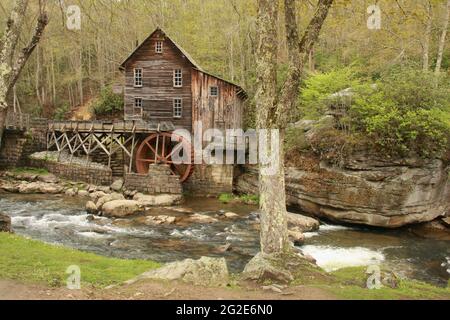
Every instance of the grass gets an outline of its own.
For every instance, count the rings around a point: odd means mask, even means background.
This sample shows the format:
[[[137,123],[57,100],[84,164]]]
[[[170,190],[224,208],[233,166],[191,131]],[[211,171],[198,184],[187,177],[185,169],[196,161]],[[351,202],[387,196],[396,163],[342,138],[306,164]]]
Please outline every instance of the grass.
[[[14,168],[12,171],[13,173],[18,174],[26,174],[45,175],[49,173],[48,170],[41,168],[34,168],[22,167],[24,168],[18,167],[20,168]]]
[[[81,271],[81,283],[93,285],[95,287],[104,287],[122,282],[132,278],[150,269],[156,268],[160,266],[157,262],[142,260],[130,260],[109,258],[68,248],[46,244],[38,241],[28,239],[21,236],[4,233],[0,233],[0,279],[5,279],[16,280],[27,283],[39,283],[55,287],[64,286],[68,275],[66,271],[69,266],[76,265],[80,267]]]
[[[60,287],[65,285],[68,275],[66,271],[69,266],[76,265],[81,268],[81,284],[87,284],[100,288],[120,283],[136,276],[146,271],[160,266],[157,262],[142,260],[130,260],[110,258],[63,247],[56,246],[25,238],[21,236],[4,233],[0,233],[0,279],[6,279],[15,280],[26,283],[39,283],[49,286]],[[370,300],[385,299],[389,300],[406,299],[450,299],[450,287],[443,288],[413,280],[398,280],[398,286],[394,288],[384,286],[380,289],[370,290],[366,288],[366,282],[367,276],[365,267],[358,267],[341,269],[332,273],[327,273],[319,268],[305,265],[303,271],[297,275],[297,278],[292,285],[306,285],[323,289],[333,293],[337,298],[346,299]],[[240,289],[235,284],[232,289]]]
[[[399,279],[397,288],[392,288],[384,285],[379,289],[373,289],[371,290],[366,287],[366,282],[367,276],[365,267],[353,267],[351,268],[346,268],[336,271],[331,274],[335,279],[336,283],[332,285],[328,288],[332,293],[341,298],[346,299],[371,300],[377,300],[381,299],[386,300],[417,299],[450,299],[450,288],[447,286],[446,288],[438,287],[429,284],[414,280],[406,279]]]
[[[258,205],[259,203],[259,196],[255,195],[246,195],[248,194],[241,195],[237,195],[226,193],[219,195],[219,201],[226,204],[234,202],[235,203],[243,203],[251,205]]]

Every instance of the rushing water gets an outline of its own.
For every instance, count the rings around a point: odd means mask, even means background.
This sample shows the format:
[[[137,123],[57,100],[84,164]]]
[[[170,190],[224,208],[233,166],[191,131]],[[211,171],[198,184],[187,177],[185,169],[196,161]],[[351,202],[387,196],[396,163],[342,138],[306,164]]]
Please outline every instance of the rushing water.
[[[11,216],[13,227],[16,233],[51,243],[61,244],[83,250],[114,257],[149,259],[165,262],[187,258],[197,258],[206,255],[226,258],[232,271],[240,271],[248,260],[257,253],[259,247],[256,215],[252,213],[255,209],[251,206],[231,204],[225,205],[213,199],[188,199],[184,206],[192,209],[198,213],[214,216],[224,211],[233,211],[241,216],[237,220],[224,220],[211,224],[189,224],[157,226],[148,226],[139,222],[139,218],[112,220],[104,217],[89,221],[82,200],[57,196],[0,194],[0,211]],[[300,249],[314,257],[319,265],[328,271],[351,266],[363,266],[382,263],[390,266],[401,275],[445,286],[449,278],[450,266],[444,264],[450,255],[449,242],[419,238],[406,230],[385,230],[329,225],[322,225],[319,231],[306,233],[307,241]],[[165,208],[159,208],[150,214],[186,216]],[[231,250],[224,253],[219,248],[227,243],[231,243]]]

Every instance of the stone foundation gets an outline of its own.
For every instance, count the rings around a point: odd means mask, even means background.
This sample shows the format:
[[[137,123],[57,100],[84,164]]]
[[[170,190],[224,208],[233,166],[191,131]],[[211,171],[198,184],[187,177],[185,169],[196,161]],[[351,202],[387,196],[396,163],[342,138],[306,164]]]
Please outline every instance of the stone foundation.
[[[183,185],[184,190],[195,195],[204,196],[216,196],[223,193],[232,193],[233,189],[234,171],[235,167],[232,165],[196,165],[193,173],[189,179]]]
[[[171,174],[169,167],[164,165],[150,165],[150,167],[148,175],[145,175],[133,173],[129,174],[125,174],[124,187],[129,190],[136,190],[139,192],[147,194],[182,194],[182,187],[178,177]]]
[[[46,143],[47,121],[46,119],[34,119],[30,121],[30,127],[28,132],[13,131],[5,130],[0,153],[0,168],[7,168],[24,166],[28,166],[28,156],[35,152],[41,151],[46,149]]]
[[[29,159],[28,164],[29,166],[39,168],[43,168],[56,175],[67,180],[83,182],[95,185],[111,185],[112,181],[112,173],[111,169],[107,168],[102,169],[98,168],[92,168],[80,166],[76,165],[42,160],[33,159]]]

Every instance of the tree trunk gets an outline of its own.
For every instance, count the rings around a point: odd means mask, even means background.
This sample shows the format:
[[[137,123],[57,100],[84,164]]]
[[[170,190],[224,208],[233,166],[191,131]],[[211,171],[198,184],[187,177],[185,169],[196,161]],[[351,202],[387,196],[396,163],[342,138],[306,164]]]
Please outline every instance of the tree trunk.
[[[260,139],[271,152],[275,156],[274,171],[268,172],[266,165],[260,163],[260,190],[261,250],[263,254],[278,254],[288,252],[291,248],[288,238],[285,185],[284,154],[284,130],[288,122],[290,114],[297,100],[304,62],[318,38],[321,29],[333,0],[320,0],[317,6],[316,11],[301,40],[299,39],[296,12],[295,0],[285,0],[285,23],[289,60],[288,76],[279,94],[277,88],[277,70],[278,36],[277,31],[278,1],[268,0],[258,0],[258,14],[257,21],[258,45],[256,56],[257,91],[255,97],[257,114],[256,119]],[[271,128],[279,130],[278,150],[272,150],[271,132]],[[261,145],[260,147],[260,160],[261,158]]]
[[[258,0],[258,13],[257,28],[259,35],[259,41],[257,51],[256,63],[257,69],[257,83],[258,89],[256,94],[257,126],[258,129],[269,129],[276,128],[276,122],[274,111],[276,107],[276,76],[277,72],[276,68],[278,44],[277,43],[277,33],[276,24],[278,13],[278,2],[270,0]],[[268,175],[260,168],[260,183],[261,235],[261,251],[266,254],[282,252],[288,248],[287,231],[286,206],[284,188],[284,169],[283,165],[279,160],[278,167],[274,175]],[[271,146],[270,130],[267,130],[265,135],[263,131],[259,131],[263,143],[267,146]]]
[[[439,44],[437,59],[437,61],[435,69],[435,73],[438,74],[440,73],[445,45],[446,41],[446,36],[449,23],[450,15],[450,0],[447,1],[447,6],[446,15],[444,19],[443,29],[442,32]]]
[[[432,30],[432,6],[430,1],[428,1],[427,6],[427,17],[426,28],[424,37],[423,50],[423,71],[426,72],[429,70],[429,51],[430,41]]]
[[[260,170],[260,174],[259,178],[260,184],[259,188],[260,192],[261,230],[261,251],[265,254],[281,253],[289,251],[290,245],[288,237],[287,218],[286,202],[285,183],[284,152],[283,153],[284,130],[281,130],[278,143],[280,149],[275,158],[275,172],[265,175],[264,170]],[[271,146],[270,130],[263,134],[264,141],[267,146]]]

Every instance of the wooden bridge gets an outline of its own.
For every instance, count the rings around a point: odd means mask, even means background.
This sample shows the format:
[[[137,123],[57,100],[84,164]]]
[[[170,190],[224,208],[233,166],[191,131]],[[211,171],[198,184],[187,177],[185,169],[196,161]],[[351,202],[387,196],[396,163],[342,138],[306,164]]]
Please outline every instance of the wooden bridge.
[[[167,121],[157,122],[137,120],[120,120],[118,121],[49,121],[47,135],[47,150],[56,149],[60,154],[64,151],[68,152],[72,157],[76,154],[82,154],[86,156],[86,164],[90,164],[89,160],[96,150],[104,153],[108,158],[108,166],[111,167],[112,156],[119,152],[123,152],[129,160],[127,164],[129,173],[132,172],[133,165],[139,173],[147,173],[150,164],[169,164],[174,175],[179,175],[183,182],[192,172],[192,165],[175,165],[171,158],[174,153],[181,151],[181,147],[190,148],[184,138],[179,136],[173,136],[172,132],[176,129],[172,122]]]

